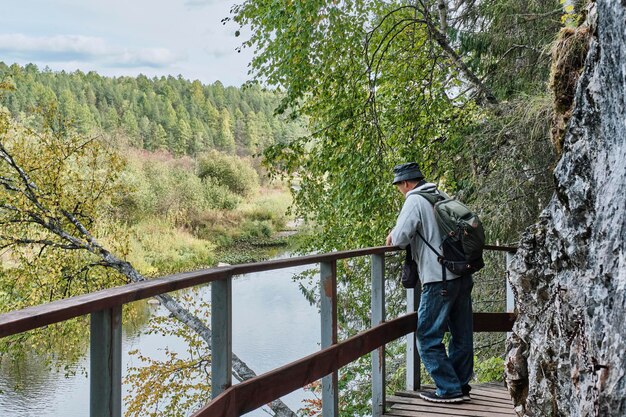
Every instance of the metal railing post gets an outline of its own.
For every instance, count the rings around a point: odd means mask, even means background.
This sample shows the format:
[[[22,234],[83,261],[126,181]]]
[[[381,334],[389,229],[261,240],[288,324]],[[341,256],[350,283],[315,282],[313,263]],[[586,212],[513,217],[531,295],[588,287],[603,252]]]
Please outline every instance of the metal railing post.
[[[385,263],[384,254],[371,255],[371,278],[372,282],[371,293],[371,326],[373,327],[385,321],[385,277],[384,273]],[[371,353],[372,363],[372,417],[382,417],[385,410],[385,346],[383,345]]]
[[[90,417],[121,417],[122,412],[121,399],[121,387],[122,379],[121,375],[122,327],[122,309],[121,305],[112,308],[91,313],[90,328]]]
[[[321,324],[321,348],[324,349],[332,345],[337,343],[337,296],[336,261],[320,263],[320,270]],[[336,371],[322,378],[322,417],[338,417],[338,372]]]
[[[406,349],[406,389],[409,391],[417,391],[421,389],[421,362],[418,350],[416,344],[417,328],[414,333],[409,333],[406,337],[407,348]],[[421,284],[418,282],[417,286],[413,289],[407,289],[407,313],[417,312],[419,308],[419,304],[421,295]]]
[[[211,352],[212,356],[211,369],[212,398],[214,398],[224,391],[232,385],[232,278],[230,276],[222,280],[214,281],[211,284]]]

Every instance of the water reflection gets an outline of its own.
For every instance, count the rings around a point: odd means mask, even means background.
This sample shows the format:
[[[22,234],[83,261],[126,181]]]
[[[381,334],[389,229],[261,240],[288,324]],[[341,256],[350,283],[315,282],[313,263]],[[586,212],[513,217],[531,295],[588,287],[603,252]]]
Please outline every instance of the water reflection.
[[[291,278],[308,267],[295,267],[286,269],[250,274],[236,278],[233,282],[233,351],[258,374],[268,371],[319,350],[320,321],[317,309],[306,301]],[[51,370],[39,358],[28,358],[13,366],[8,360],[0,369],[0,417],[51,417],[55,416],[80,417],[89,415],[89,381],[82,369],[89,370],[89,352],[69,370],[79,370],[75,375],[66,377],[64,371]],[[130,350],[139,349],[142,355],[160,359],[165,357],[163,350],[166,346],[171,350],[185,355],[186,347],[182,340],[174,336],[163,337],[157,334],[142,334],[146,327],[144,320],[138,319],[125,328],[123,340],[123,370],[130,366],[139,366],[134,356],[127,355]],[[282,399],[293,409],[297,411],[303,398],[311,398],[310,394],[299,390]],[[210,300],[209,286],[198,291],[198,296]],[[260,409],[245,415],[251,417],[266,417],[267,413]],[[166,310],[161,307],[150,308],[152,314],[168,314]],[[125,386],[122,395],[127,395]]]

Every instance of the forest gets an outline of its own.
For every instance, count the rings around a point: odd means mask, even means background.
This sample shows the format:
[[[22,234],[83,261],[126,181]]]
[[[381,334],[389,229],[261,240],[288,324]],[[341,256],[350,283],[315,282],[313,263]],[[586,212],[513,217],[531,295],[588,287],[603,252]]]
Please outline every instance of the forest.
[[[251,31],[241,44],[256,51],[251,65],[254,81],[240,88],[206,85],[179,77],[104,77],[92,72],[59,73],[29,65],[0,65],[3,155],[9,166],[2,168],[2,217],[6,230],[0,243],[11,250],[14,264],[0,274],[0,299],[4,311],[166,273],[207,265],[215,247],[252,238],[269,238],[286,224],[285,210],[305,223],[298,241],[301,254],[382,245],[403,201],[391,184],[393,165],[408,161],[418,161],[427,179],[471,206],[484,220],[488,243],[516,244],[558,191],[553,172],[564,149],[578,81],[592,37],[589,20],[594,1],[538,0],[418,0],[414,2],[367,0],[296,2],[281,3],[247,0],[235,5],[225,23]],[[201,405],[202,394],[210,392],[205,374],[191,365],[186,380],[203,380],[192,388],[174,379],[158,387],[158,396],[141,382],[141,368],[128,378],[137,396],[128,402],[128,415],[183,415]],[[340,340],[369,327],[369,263],[360,260],[339,262]],[[365,357],[341,370],[340,410],[343,416],[367,415],[369,358]],[[476,278],[475,311],[502,311],[504,307],[504,261],[494,256]],[[506,335],[496,334],[476,339],[476,381],[503,381]],[[184,336],[201,360],[210,354],[210,343],[175,314],[153,325],[155,330]],[[403,343],[389,344],[388,391],[403,385]],[[396,279],[388,279],[387,315],[392,317],[404,310],[404,293]],[[320,302],[312,272],[299,277],[303,294],[313,304]],[[15,191],[21,172],[16,165],[45,187]],[[172,365],[147,359],[150,372],[164,376]],[[46,334],[33,334],[29,343],[35,352],[46,348]],[[386,276],[397,278],[400,257],[390,257]],[[84,193],[70,185],[78,178],[100,193]],[[299,415],[319,416],[319,403],[310,402]],[[282,404],[270,405],[275,416],[296,415]],[[78,328],[71,324],[59,330],[73,336],[79,352]],[[17,352],[16,342],[2,339],[3,352]],[[44,271],[50,281],[35,284],[32,278]],[[202,306],[187,303],[192,312],[202,316]]]
[[[16,117],[31,113],[39,108],[57,108],[59,115],[80,133],[85,134],[98,130],[112,134],[119,131],[125,135],[130,146],[151,151],[165,150],[176,156],[194,156],[206,150],[214,149],[228,154],[253,155],[273,144],[289,142],[303,133],[302,123],[294,123],[283,117],[273,116],[282,94],[274,90],[263,89],[258,83],[251,83],[243,88],[225,87],[218,81],[211,85],[204,85],[199,82],[171,76],[150,79],[145,76],[112,78],[101,76],[94,72],[56,72],[30,64],[22,67],[16,64],[9,66],[0,61],[0,80],[10,80],[16,91],[3,95],[1,103]]]

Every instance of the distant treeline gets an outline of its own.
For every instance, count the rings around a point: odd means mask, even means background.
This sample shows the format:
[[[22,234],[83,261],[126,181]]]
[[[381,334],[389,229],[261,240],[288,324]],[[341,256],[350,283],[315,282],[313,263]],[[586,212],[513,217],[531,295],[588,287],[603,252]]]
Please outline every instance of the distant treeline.
[[[22,118],[34,111],[56,108],[61,118],[85,134],[97,131],[125,133],[132,146],[149,150],[168,150],[176,155],[192,155],[212,149],[232,154],[247,155],[253,154],[272,144],[287,141],[305,133],[302,122],[275,117],[274,111],[280,99],[280,93],[266,90],[256,84],[240,88],[224,86],[218,81],[210,85],[174,76],[149,78],[143,75],[135,77],[105,77],[93,72],[54,72],[48,69],[41,70],[35,65],[20,66],[16,64],[9,66],[0,61],[0,81],[9,81],[16,89],[0,96],[0,104],[8,108],[15,117]]]

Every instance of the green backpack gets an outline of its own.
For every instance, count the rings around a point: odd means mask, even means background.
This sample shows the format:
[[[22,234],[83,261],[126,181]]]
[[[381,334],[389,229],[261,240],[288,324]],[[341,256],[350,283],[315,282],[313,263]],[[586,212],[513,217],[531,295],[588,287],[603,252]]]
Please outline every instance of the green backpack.
[[[445,292],[446,269],[461,276],[475,273],[484,267],[483,254],[485,243],[485,237],[482,223],[477,215],[473,213],[470,209],[458,200],[447,198],[436,192],[418,192],[418,194],[426,199],[433,205],[435,217],[442,237],[441,247],[441,253],[434,248],[418,231],[418,235],[437,256],[439,261],[442,265],[442,275]]]

